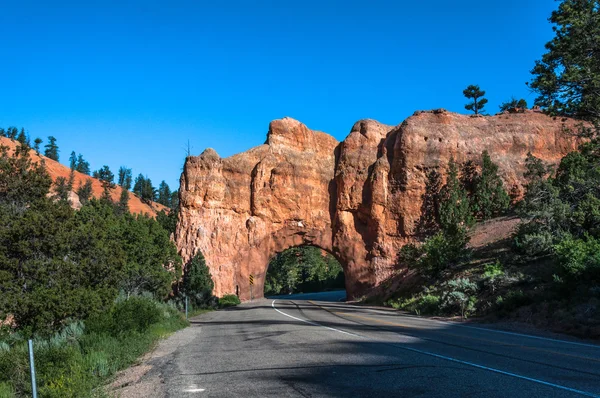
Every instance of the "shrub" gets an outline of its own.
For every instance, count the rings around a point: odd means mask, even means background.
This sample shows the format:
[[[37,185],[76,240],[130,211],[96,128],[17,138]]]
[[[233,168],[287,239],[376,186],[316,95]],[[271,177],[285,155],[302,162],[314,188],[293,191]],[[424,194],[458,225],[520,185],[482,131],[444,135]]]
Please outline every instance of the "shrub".
[[[241,303],[239,298],[235,295],[231,294],[229,294],[219,298],[218,304],[220,308],[224,308],[238,305]]]
[[[585,239],[566,238],[554,247],[561,273],[564,275],[566,280],[573,281],[584,279],[591,281],[596,281],[600,279],[600,241],[588,235]]]
[[[161,311],[158,309],[153,300],[143,297],[133,296],[126,300],[116,304],[112,313],[112,323],[113,333],[125,333],[133,331],[141,333],[147,330],[150,325],[158,322],[161,318]]]
[[[501,280],[505,275],[504,269],[501,263],[497,260],[494,264],[486,264],[484,267],[484,272],[482,276],[484,281],[485,285],[491,288],[492,292],[494,292],[498,286]]]
[[[442,296],[442,306],[444,310],[450,313],[456,313],[458,310],[464,319],[474,311],[477,300],[475,296],[474,296],[477,291],[477,285],[469,280],[468,278],[458,278],[445,283],[444,285],[445,291]]]

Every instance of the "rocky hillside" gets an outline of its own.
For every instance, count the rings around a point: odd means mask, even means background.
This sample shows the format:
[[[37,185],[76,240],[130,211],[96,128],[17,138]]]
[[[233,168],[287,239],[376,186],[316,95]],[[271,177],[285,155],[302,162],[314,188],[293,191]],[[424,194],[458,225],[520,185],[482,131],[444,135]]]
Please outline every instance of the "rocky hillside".
[[[71,171],[70,168],[58,162],[48,158],[31,150],[30,155],[34,161],[39,161],[43,159],[49,174],[54,182],[59,176],[68,179]],[[129,208],[132,213],[146,213],[155,217],[157,213],[167,208],[160,204],[153,202],[148,204],[144,202],[137,196],[130,191]],[[75,190],[89,180],[92,181],[92,186],[93,196],[98,198],[102,195],[103,189],[102,183],[97,179],[82,173],[75,172],[74,187]],[[9,152],[13,152],[18,142],[5,137],[0,137],[0,144],[9,148]],[[111,192],[112,201],[118,202],[122,191],[121,187],[117,185]],[[77,208],[81,206],[78,196],[75,192],[71,192],[70,199],[73,207]]]

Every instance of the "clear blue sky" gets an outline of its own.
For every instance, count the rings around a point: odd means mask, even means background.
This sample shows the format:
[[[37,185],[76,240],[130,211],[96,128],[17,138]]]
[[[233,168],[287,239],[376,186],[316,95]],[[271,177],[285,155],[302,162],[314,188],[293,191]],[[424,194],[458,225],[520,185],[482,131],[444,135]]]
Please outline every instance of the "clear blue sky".
[[[211,146],[224,157],[264,143],[269,121],[289,115],[342,141],[355,121],[369,117],[394,126],[416,110],[439,108],[465,113],[462,91],[468,84],[479,84],[488,94],[487,112],[496,113],[499,104],[513,96],[526,98],[531,104],[534,98],[525,85],[535,61],[544,51],[544,44],[553,37],[548,17],[558,3],[551,0],[461,1],[433,0],[429,1],[327,0],[277,1],[37,1],[3,1],[0,13],[0,126],[25,127],[33,138],[56,135],[64,164],[72,149],[83,154],[94,170],[107,163],[115,173],[121,164],[148,175],[156,186],[164,178],[173,189],[177,188],[188,139],[194,155]]]

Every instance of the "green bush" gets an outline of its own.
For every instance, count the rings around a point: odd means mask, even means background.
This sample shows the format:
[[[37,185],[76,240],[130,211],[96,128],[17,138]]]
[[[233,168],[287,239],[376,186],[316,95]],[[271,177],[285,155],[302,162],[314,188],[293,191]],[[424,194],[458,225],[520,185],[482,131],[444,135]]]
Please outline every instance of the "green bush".
[[[419,247],[412,244],[408,244],[401,249],[398,257],[400,263],[415,269],[424,274],[430,276],[436,276],[442,271],[460,260],[466,253],[465,248],[468,238],[466,229],[460,227],[453,233],[441,231],[425,241],[423,245]]]
[[[158,339],[187,325],[181,314],[171,307],[148,298],[133,297],[118,303],[102,317],[98,316],[86,322],[86,328],[79,322],[71,323],[50,338],[36,338],[34,342],[39,393],[40,397],[79,397],[94,396],[93,391],[119,370],[128,366],[151,347]],[[0,396],[27,396],[31,394],[27,345],[26,341],[16,333],[9,337],[0,348]],[[125,325],[117,332],[112,329],[118,324]],[[135,317],[131,323],[125,319],[129,316]],[[145,315],[152,321],[142,320]]]
[[[201,251],[198,251],[196,255],[185,265],[184,275],[181,287],[182,292],[188,297],[192,306],[199,308],[203,308],[209,305],[209,303],[212,297],[212,291],[214,287],[214,283],[211,276],[209,268],[206,264],[205,259]]]
[[[500,281],[506,276],[503,265],[498,260],[494,263],[490,264],[486,264],[484,267],[484,272],[482,276],[485,285],[490,288],[493,293],[500,283]]]
[[[443,285],[445,290],[442,296],[442,308],[446,313],[455,314],[458,312],[464,318],[473,313],[477,302],[475,295],[477,292],[477,285],[469,280],[468,278],[459,278],[447,282]]]
[[[230,294],[229,294],[219,298],[218,304],[220,308],[224,308],[238,305],[241,303],[239,299],[236,295]]]
[[[112,318],[113,329],[114,333],[122,333],[135,332],[142,333],[146,331],[150,325],[158,322],[161,318],[161,313],[155,304],[153,300],[143,297],[134,296],[124,301],[117,303],[113,309]]]
[[[589,282],[600,280],[600,241],[588,235],[585,239],[566,238],[554,247],[556,256],[560,267],[560,271],[567,281],[575,281],[585,279]]]

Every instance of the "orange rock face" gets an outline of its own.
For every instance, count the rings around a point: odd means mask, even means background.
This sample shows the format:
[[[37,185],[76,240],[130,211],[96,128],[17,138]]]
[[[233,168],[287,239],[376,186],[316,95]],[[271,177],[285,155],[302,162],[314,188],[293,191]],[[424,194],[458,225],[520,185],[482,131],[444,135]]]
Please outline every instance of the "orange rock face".
[[[311,130],[298,121],[288,118],[271,122],[266,144],[222,160],[212,148],[197,157],[188,157],[180,181],[180,211],[175,240],[182,256],[186,261],[201,249],[214,278],[216,295],[237,294],[244,300],[263,296],[263,286],[269,260],[277,253],[291,247],[308,244],[317,246],[333,254],[343,265],[349,297],[358,297],[388,278],[401,265],[396,262],[397,252],[405,244],[414,240],[415,225],[419,218],[427,171],[434,169],[444,170],[451,156],[458,161],[479,160],[483,150],[488,150],[493,161],[497,163],[506,187],[522,186],[526,154],[530,152],[547,162],[554,163],[578,146],[578,139],[566,132],[565,128],[574,128],[577,123],[572,120],[557,120],[536,112],[517,113],[475,118],[439,110],[417,113],[395,128],[370,120],[356,122],[347,138],[341,144],[325,133]],[[249,275],[254,276],[254,286],[249,285]]]

